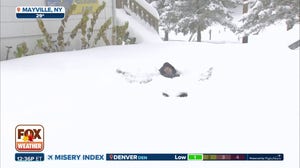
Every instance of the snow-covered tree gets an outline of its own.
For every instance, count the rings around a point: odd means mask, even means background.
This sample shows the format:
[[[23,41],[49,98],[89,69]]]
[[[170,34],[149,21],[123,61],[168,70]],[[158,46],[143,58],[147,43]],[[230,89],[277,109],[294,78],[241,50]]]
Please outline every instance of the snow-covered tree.
[[[299,9],[300,7],[299,0],[248,0],[250,1],[244,3],[249,3],[250,7],[248,13],[244,15],[243,19],[241,20],[243,23],[241,27],[239,28],[238,33],[242,33],[245,35],[253,34],[257,34],[263,29],[266,27],[279,21],[285,21],[287,25],[287,30],[291,29],[296,23],[299,23],[299,16],[300,14]]]
[[[157,0],[145,0],[149,3],[153,3],[151,2],[155,1]]]
[[[222,25],[226,26],[235,31],[235,26],[231,23],[232,17],[229,8],[233,8],[238,4],[239,0],[181,0],[178,4],[179,10],[181,17],[176,28],[177,32],[182,32],[184,35],[189,33],[193,34],[197,33],[197,41],[200,42],[201,40],[201,32],[214,23],[218,23]]]
[[[168,41],[169,37],[168,36],[170,31],[174,30],[179,19],[178,11],[176,9],[176,1],[178,0],[153,0],[151,3],[152,6],[156,8],[160,16],[160,26],[162,30],[163,30],[165,34],[164,39],[166,41]]]

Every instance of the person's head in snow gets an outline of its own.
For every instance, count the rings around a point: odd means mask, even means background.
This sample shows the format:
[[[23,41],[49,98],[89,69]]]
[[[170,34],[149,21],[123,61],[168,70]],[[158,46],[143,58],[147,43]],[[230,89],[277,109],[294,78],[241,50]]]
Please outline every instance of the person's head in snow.
[[[180,76],[177,71],[170,63],[167,62],[163,64],[163,65],[159,70],[160,74],[164,76],[164,77],[171,78],[177,77]]]

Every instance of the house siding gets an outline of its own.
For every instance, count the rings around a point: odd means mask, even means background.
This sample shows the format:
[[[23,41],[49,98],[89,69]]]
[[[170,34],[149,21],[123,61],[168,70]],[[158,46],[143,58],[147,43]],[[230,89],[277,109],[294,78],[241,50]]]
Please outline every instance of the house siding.
[[[47,0],[21,1],[13,0],[1,0],[1,56],[1,60],[5,60],[7,55],[7,46],[11,47],[8,58],[10,59],[15,58],[14,54],[13,54],[16,49],[17,45],[25,41],[29,50],[28,55],[42,53],[42,50],[36,48],[36,44],[38,39],[42,39],[44,38],[38,26],[36,19],[16,19],[15,15],[15,10],[17,6],[46,6]],[[104,1],[106,2],[106,7],[100,14],[95,27],[96,32],[100,27],[107,19],[111,18],[114,20],[113,16],[114,14],[114,0],[103,0],[99,0],[100,5]],[[53,36],[53,40],[56,40],[57,33],[58,29],[61,24],[61,19],[44,19],[43,21],[48,32],[50,34]],[[78,24],[82,17],[81,13],[71,16],[68,21],[65,28],[64,38],[69,40],[69,35],[73,28]],[[81,45],[80,38],[80,33],[79,31],[75,39],[71,41],[71,46],[67,47],[66,50],[73,50],[80,49]],[[112,25],[106,33],[108,38],[112,41]],[[96,46],[105,45],[102,41]]]

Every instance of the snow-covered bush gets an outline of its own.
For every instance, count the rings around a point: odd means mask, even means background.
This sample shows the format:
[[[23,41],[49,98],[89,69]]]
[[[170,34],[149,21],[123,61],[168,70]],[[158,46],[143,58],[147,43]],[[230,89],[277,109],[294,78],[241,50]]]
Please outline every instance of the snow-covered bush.
[[[102,38],[104,42],[107,46],[111,44],[106,35],[106,31],[107,31],[112,22],[111,18],[107,19],[101,26],[96,35],[94,36],[94,29],[99,15],[103,10],[105,8],[106,4],[104,1],[96,10],[95,12],[92,12],[92,16],[90,19],[89,15],[91,12],[90,10],[86,10],[83,12],[81,20],[79,22],[71,32],[70,35],[70,39],[73,40],[77,35],[80,29],[81,35],[81,49],[92,48],[90,47],[95,47],[99,40]],[[74,3],[68,11],[65,17],[61,22],[61,24],[58,30],[58,34],[57,39],[58,40],[52,41],[53,37],[48,32],[44,25],[43,21],[41,20],[37,20],[40,29],[43,34],[44,38],[44,40],[38,42],[37,46],[42,49],[46,52],[51,52],[64,51],[66,46],[69,46],[71,43],[71,41],[65,41],[64,36],[64,29],[68,20],[76,6]],[[90,25],[88,28],[88,23],[90,23]],[[92,41],[92,37],[94,37],[94,38]]]

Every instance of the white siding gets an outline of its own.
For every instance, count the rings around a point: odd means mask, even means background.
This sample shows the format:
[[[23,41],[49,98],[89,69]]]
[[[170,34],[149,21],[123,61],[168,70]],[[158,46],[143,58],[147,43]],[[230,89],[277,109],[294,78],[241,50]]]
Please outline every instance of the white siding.
[[[29,49],[29,53],[39,53],[42,51],[34,51],[34,47],[36,46],[36,40],[43,38],[42,34],[35,19],[16,19],[15,15],[15,8],[18,6],[46,6],[46,0],[23,1],[13,0],[1,0],[1,55],[1,60],[4,60],[6,58],[7,50],[6,46],[10,46],[12,47],[9,54],[9,58],[13,58],[15,57],[13,53],[16,49],[16,45],[25,41]],[[106,2],[106,6],[104,10],[100,14],[97,24],[96,29],[98,29],[102,23],[108,19],[113,16],[113,0],[99,0],[100,4],[104,1]],[[53,35],[54,40],[56,39],[56,35],[61,22],[61,19],[55,20],[43,19],[45,27],[49,33]],[[81,15],[72,15],[69,19],[66,25],[65,32],[65,39],[68,39],[68,35],[71,31],[79,22],[82,16]],[[72,49],[80,49],[80,32],[78,32],[77,37],[74,41],[71,42],[72,46],[66,49],[72,50]],[[112,37],[111,28],[107,33],[108,39]]]

